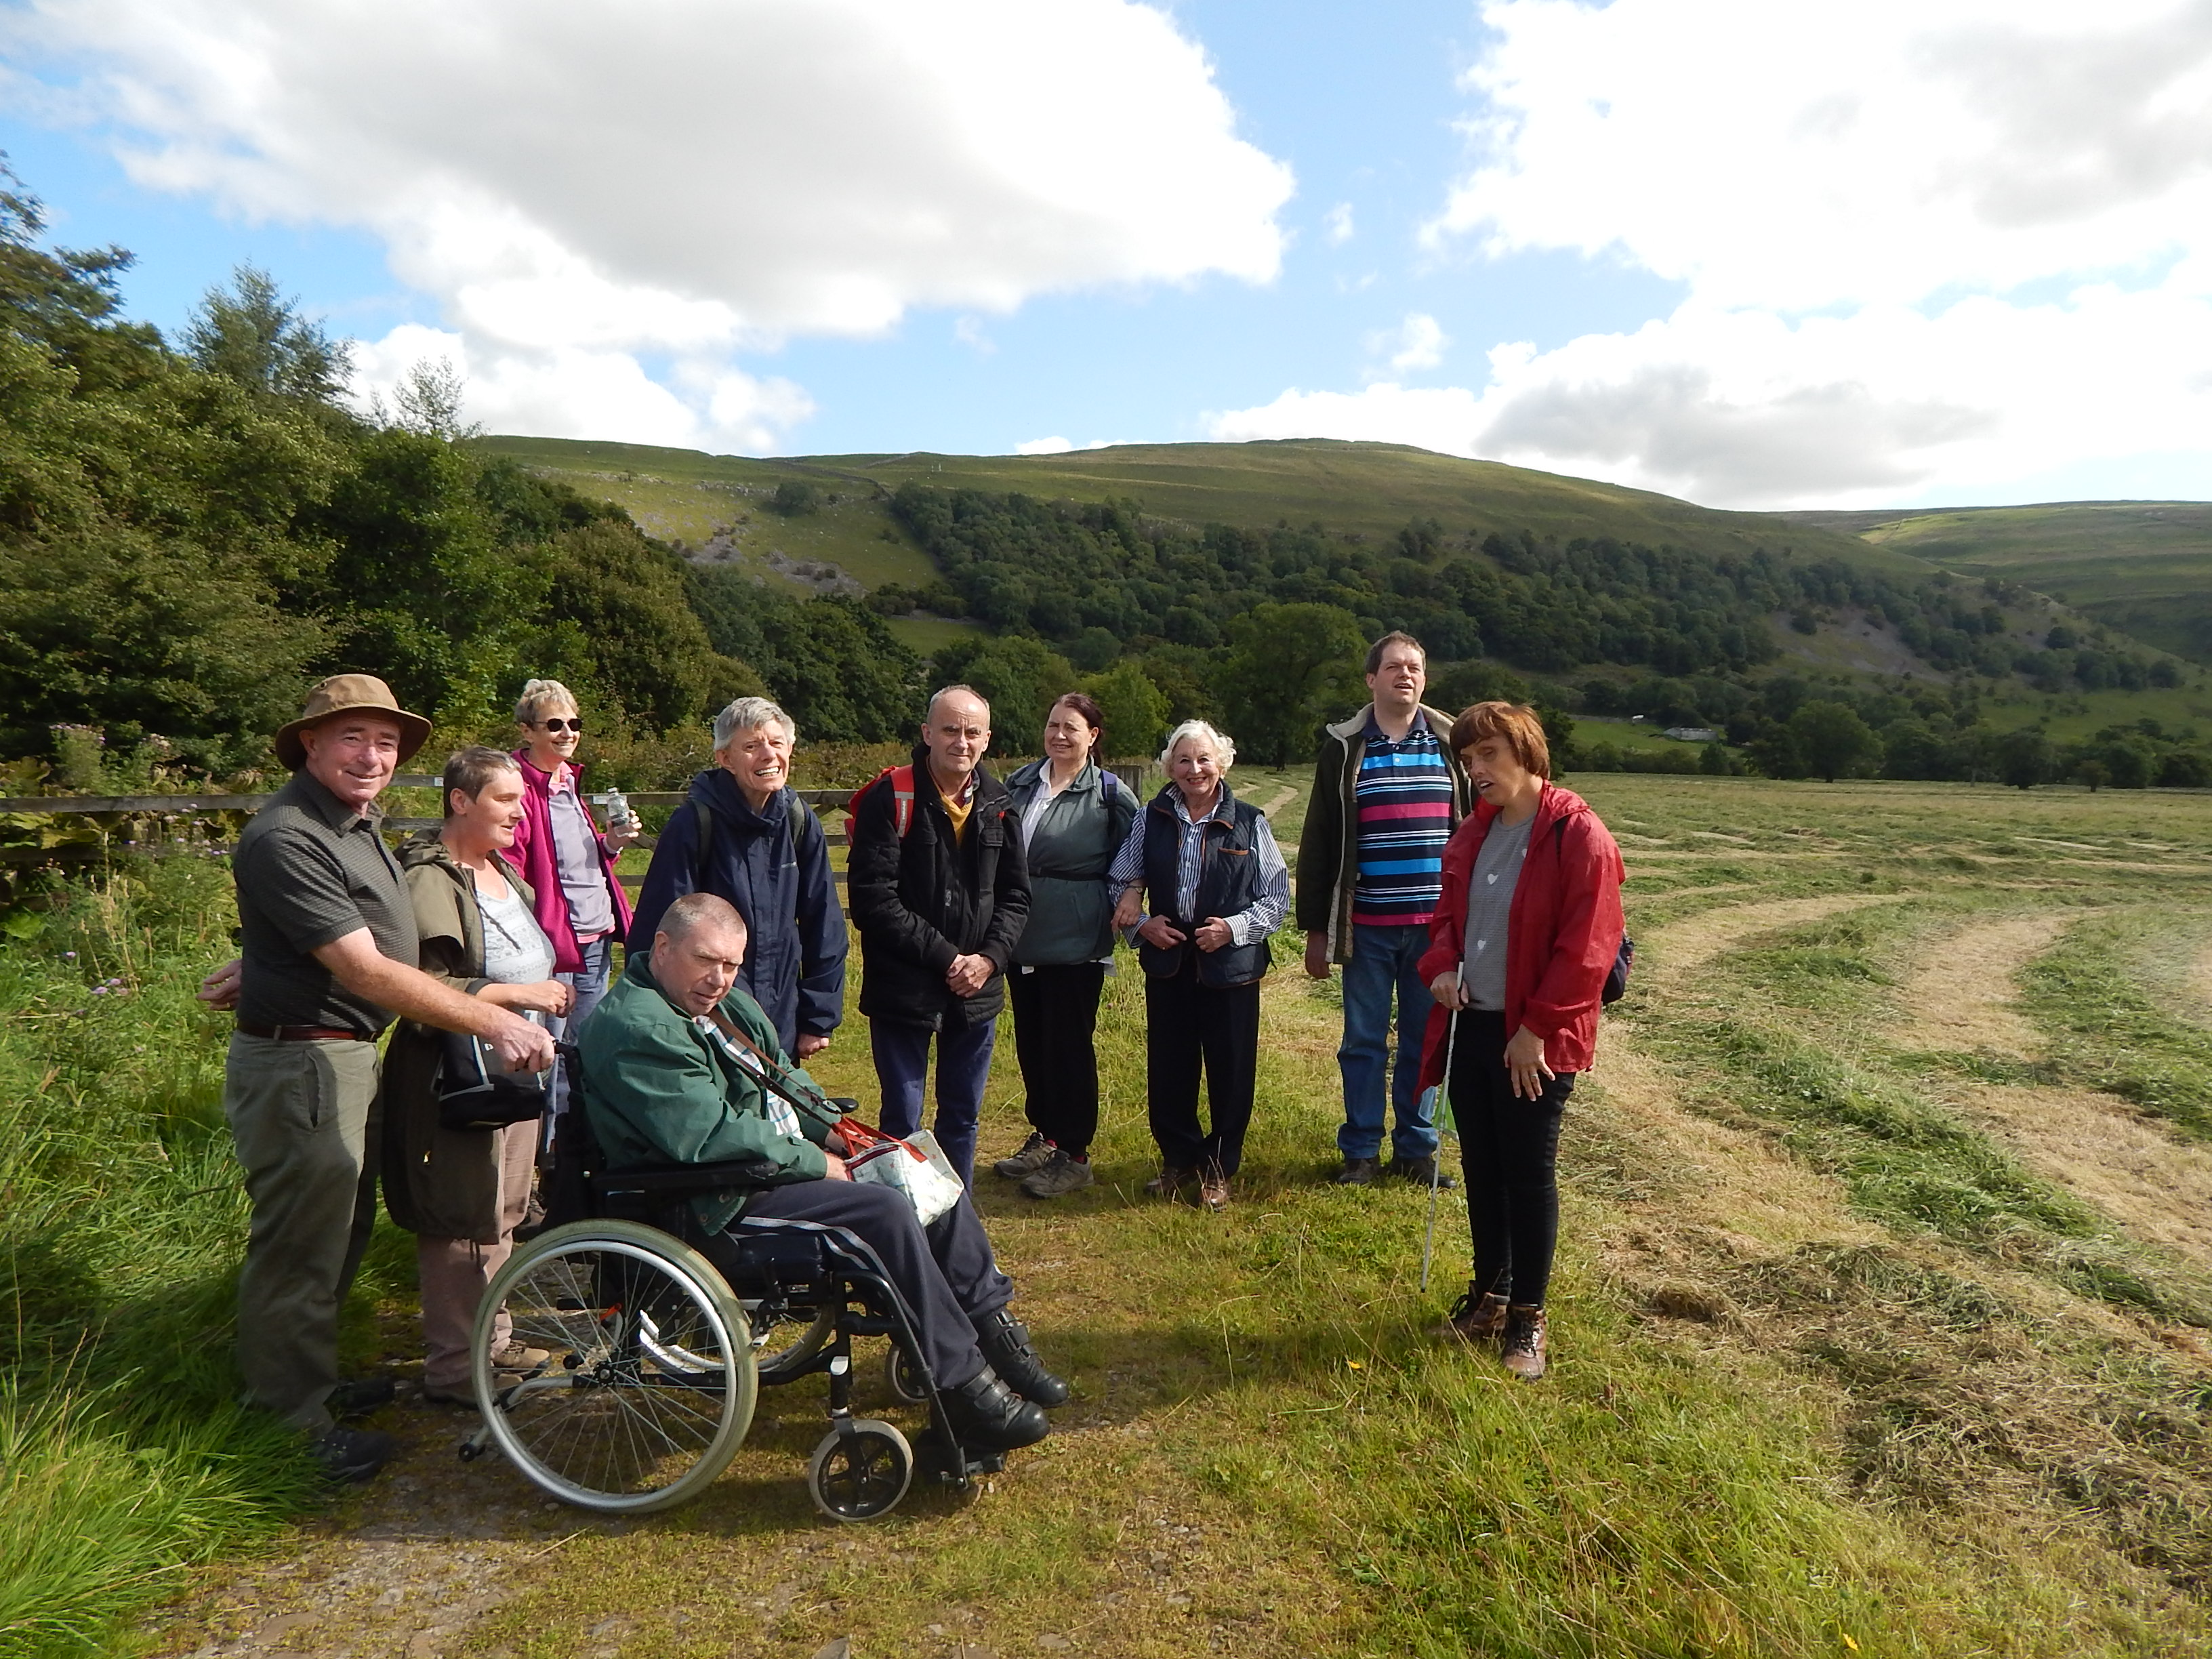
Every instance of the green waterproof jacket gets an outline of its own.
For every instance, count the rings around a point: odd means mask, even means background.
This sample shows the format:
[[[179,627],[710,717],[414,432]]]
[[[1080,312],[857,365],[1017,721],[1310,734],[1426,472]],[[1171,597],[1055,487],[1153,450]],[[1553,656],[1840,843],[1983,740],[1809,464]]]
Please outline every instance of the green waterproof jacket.
[[[841,1115],[811,1078],[781,1051],[774,1026],[756,1002],[740,988],[733,988],[719,1006],[765,1056],[773,1056],[787,1086],[811,1105],[798,1115],[804,1138],[789,1136],[770,1120],[766,1090],[654,983],[647,952],[630,957],[624,974],[582,1027],[578,1040],[584,1076],[583,1101],[611,1171],[692,1164],[744,1163],[753,1166],[743,1185],[693,1198],[694,1214],[709,1231],[720,1231],[741,1212],[752,1189],[824,1178],[828,1168],[822,1142]]]

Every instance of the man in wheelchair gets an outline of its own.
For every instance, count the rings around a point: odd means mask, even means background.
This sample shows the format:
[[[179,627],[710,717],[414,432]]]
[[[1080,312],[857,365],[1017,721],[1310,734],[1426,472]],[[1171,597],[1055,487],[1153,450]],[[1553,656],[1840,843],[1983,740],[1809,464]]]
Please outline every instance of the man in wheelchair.
[[[1008,1309],[1013,1285],[997,1267],[981,1224],[964,1197],[925,1229],[902,1191],[853,1181],[846,1170],[840,1109],[780,1048],[773,1024],[736,982],[749,939],[738,911],[719,896],[696,892],[675,900],[662,917],[649,954],[632,952],[624,975],[579,1034],[585,1106],[610,1172],[690,1163],[748,1165],[749,1183],[686,1200],[684,1231],[698,1241],[793,1220],[844,1230],[872,1251],[907,1304],[952,1427],[963,1446],[1003,1451],[1034,1443],[1050,1432],[1042,1408],[1064,1402],[1068,1387],[1045,1369]],[[762,1077],[773,1076],[784,1088],[771,1091]]]

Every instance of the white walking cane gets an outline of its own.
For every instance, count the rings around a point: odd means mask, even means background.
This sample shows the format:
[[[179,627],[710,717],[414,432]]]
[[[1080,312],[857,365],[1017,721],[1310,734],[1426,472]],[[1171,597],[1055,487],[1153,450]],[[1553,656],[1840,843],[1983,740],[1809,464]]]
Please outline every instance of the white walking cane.
[[[1431,1158],[1431,1196],[1424,1247],[1420,1288],[1425,1294],[1430,1279],[1440,1180],[1441,1135],[1449,1113],[1449,1095],[1455,1045],[1458,1011],[1453,1010],[1449,1017],[1444,1075],[1437,1086],[1437,1105],[1432,1117],[1439,1133],[1438,1156]]]

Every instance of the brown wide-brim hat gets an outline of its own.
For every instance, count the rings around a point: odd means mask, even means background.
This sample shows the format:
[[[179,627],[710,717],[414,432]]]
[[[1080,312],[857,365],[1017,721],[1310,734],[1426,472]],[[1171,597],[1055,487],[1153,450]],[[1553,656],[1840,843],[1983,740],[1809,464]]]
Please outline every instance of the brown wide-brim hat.
[[[276,756],[287,769],[296,771],[303,766],[307,756],[300,736],[304,731],[349,713],[368,711],[391,717],[402,728],[398,759],[403,763],[420,750],[432,731],[432,721],[400,708],[392,690],[381,678],[364,674],[343,674],[326,678],[309,692],[301,716],[279,729],[273,740]]]

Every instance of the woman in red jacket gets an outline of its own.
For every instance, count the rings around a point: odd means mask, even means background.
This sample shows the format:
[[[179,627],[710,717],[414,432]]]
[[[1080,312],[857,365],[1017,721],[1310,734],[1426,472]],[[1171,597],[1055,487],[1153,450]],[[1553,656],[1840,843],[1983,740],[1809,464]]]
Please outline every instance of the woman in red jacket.
[[[1459,1127],[1474,1249],[1474,1276],[1447,1325],[1465,1340],[1499,1342],[1505,1367],[1531,1381],[1544,1375],[1547,1348],[1545,1300],[1558,1232],[1557,1149],[1564,1111],[1576,1077],[1592,1060],[1603,987],[1622,939],[1622,860],[1613,838],[1580,797],[1551,782],[1548,748],[1539,717],[1528,708],[1491,701],[1469,707],[1455,723],[1449,742],[1464,763],[1479,803],[1447,843],[1430,948],[1419,965],[1437,1003],[1425,1036],[1422,1083],[1441,1082],[1450,1053],[1449,1104]]]

